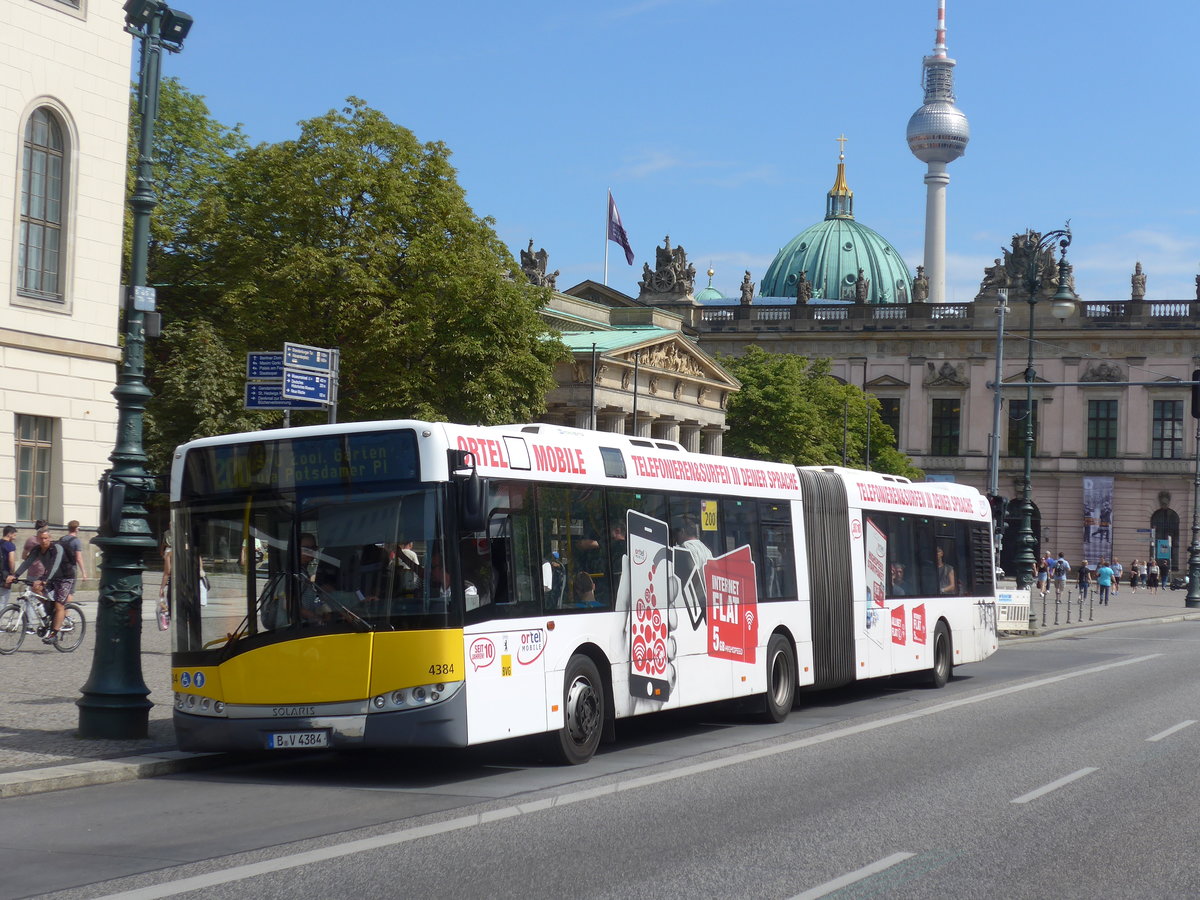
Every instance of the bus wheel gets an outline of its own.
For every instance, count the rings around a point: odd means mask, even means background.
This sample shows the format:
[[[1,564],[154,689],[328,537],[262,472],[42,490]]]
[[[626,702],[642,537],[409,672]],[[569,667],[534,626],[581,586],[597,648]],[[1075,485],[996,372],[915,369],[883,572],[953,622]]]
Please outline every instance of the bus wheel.
[[[950,679],[952,669],[951,656],[951,642],[949,629],[943,621],[936,626],[933,642],[933,666],[928,673],[928,683],[932,688],[943,688]]]
[[[564,674],[564,694],[563,698],[564,726],[552,736],[551,749],[564,764],[574,765],[585,763],[594,755],[603,734],[605,701],[603,683],[596,665],[591,658],[577,653],[570,660]]]
[[[776,633],[771,636],[767,650],[767,690],[763,698],[762,715],[764,721],[776,723],[783,722],[791,711],[795,698],[797,679],[795,656],[790,642],[782,634]]]

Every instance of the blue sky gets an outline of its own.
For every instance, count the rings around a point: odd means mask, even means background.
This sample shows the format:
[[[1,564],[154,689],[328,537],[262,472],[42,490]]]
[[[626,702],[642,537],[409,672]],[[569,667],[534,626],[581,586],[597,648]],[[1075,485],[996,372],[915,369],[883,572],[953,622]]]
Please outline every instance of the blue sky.
[[[243,3],[230,0],[178,0],[196,21],[183,53],[166,58],[163,70],[206,98],[214,117],[227,124],[241,123],[252,142],[285,140],[297,134],[296,123],[359,97],[426,141],[445,141],[474,211],[495,219],[495,229],[516,256],[529,239],[546,248],[560,288],[603,275],[606,188],[612,188],[637,258],[630,268],[616,244],[609,249],[609,284],[636,296],[641,267],[668,233],[702,272],[712,263],[716,288],[735,298],[745,268],[758,283],[779,247],[824,215],[825,194],[835,179],[839,134],[846,134],[847,175],[858,220],[889,238],[913,270],[923,257],[925,170],[905,146],[905,124],[921,103],[920,60],[933,46],[937,0],[615,0],[598,3],[481,0]],[[947,0],[948,48],[956,61],[956,94],[973,130],[966,156],[949,166],[947,299],[972,300],[984,271],[1016,231],[1057,229],[1071,218],[1076,286],[1083,299],[1127,298],[1134,262],[1143,262],[1150,299],[1193,298],[1200,265],[1200,137],[1195,102],[1198,8],[1193,2],[1166,0],[1144,8],[1108,0]]]

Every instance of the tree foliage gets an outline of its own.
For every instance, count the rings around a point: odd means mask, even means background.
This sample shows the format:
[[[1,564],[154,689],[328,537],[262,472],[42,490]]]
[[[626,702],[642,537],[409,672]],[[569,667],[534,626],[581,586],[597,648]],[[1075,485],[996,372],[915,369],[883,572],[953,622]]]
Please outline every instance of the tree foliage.
[[[909,458],[895,449],[893,431],[880,420],[878,401],[855,386],[842,383],[831,375],[831,362],[827,359],[810,360],[802,356],[769,353],[751,346],[741,358],[723,357],[721,361],[742,383],[742,389],[728,401],[726,451],[732,455],[804,465],[842,465],[844,447],[846,464],[856,468],[866,468],[867,423],[870,418],[870,469],[916,479],[924,476]]]
[[[168,82],[156,136],[167,182],[175,179],[154,218],[151,282],[160,283],[160,307],[172,327],[153,351],[150,442],[157,460],[180,439],[253,427],[263,419],[241,410],[245,352],[281,349],[288,341],[340,350],[339,421],[410,417],[484,424],[530,420],[543,410],[545,394],[553,385],[552,365],[567,352],[547,331],[537,311],[543,294],[528,284],[487,218],[477,217],[468,205],[444,144],[419,142],[413,134],[353,97],[345,108],[302,122],[296,139],[246,148],[239,132],[213,123],[199,98]],[[324,413],[295,413],[295,423],[324,421]]]

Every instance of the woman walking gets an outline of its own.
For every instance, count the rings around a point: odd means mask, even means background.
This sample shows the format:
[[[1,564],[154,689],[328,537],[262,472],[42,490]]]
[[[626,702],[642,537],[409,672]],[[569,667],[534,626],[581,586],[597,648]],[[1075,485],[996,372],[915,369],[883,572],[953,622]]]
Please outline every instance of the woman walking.
[[[1158,565],[1154,560],[1150,560],[1147,569],[1147,574],[1146,585],[1151,594],[1156,594],[1159,586],[1159,577],[1160,571]]]

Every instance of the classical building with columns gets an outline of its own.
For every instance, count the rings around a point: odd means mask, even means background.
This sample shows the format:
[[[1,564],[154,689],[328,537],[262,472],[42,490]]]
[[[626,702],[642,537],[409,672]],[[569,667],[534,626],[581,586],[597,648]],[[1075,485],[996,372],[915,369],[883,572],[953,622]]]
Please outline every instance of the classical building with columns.
[[[559,363],[555,373],[558,386],[548,394],[545,422],[679,442],[689,451],[721,454],[727,401],[740,384],[682,331],[683,320],[677,313],[646,306],[597,282],[586,281],[562,293],[555,292],[541,314],[571,350],[571,360]]]

